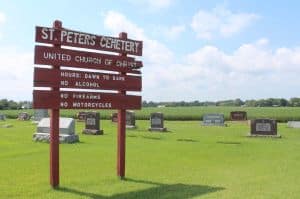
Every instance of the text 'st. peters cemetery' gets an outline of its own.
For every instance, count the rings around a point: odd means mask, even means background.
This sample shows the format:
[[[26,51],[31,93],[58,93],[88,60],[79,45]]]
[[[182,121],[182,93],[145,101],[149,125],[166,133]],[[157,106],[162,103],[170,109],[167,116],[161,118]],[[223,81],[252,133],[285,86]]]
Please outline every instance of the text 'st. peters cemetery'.
[[[33,108],[51,109],[50,134],[50,184],[54,187],[58,186],[59,182],[59,147],[58,143],[59,121],[59,109],[118,109],[118,128],[117,161],[117,175],[122,178],[125,176],[125,141],[126,109],[141,109],[141,96],[131,95],[126,95],[126,91],[141,91],[141,74],[140,69],[143,65],[141,61],[137,61],[134,57],[129,57],[126,55],[142,56],[143,41],[132,40],[127,38],[127,33],[120,33],[119,37],[110,37],[86,33],[63,28],[61,21],[55,21],[53,27],[36,27],[36,42],[47,44],[52,44],[52,46],[40,45],[35,45],[35,54],[34,63],[38,65],[48,65],[53,67],[49,68],[35,67],[34,74]],[[49,87],[49,90],[41,90],[40,87]],[[83,51],[77,50],[81,48],[88,49],[93,49]],[[111,52],[109,54],[103,53],[105,51]],[[109,92],[103,92],[103,90],[109,90]],[[63,46],[69,46],[67,49]]]

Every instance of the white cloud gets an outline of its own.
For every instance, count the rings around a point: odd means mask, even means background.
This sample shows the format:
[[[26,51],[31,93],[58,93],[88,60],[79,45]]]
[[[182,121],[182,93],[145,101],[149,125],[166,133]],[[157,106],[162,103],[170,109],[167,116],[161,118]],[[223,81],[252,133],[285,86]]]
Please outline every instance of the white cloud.
[[[142,6],[144,8],[149,8],[157,10],[164,8],[166,8],[170,6],[174,0],[129,0],[130,3]]]
[[[0,12],[0,40],[2,36],[1,30],[1,26],[6,22],[6,16],[4,15],[5,14]]]
[[[33,82],[33,52],[24,52],[20,51],[15,47],[4,47],[6,46],[0,48],[0,77],[2,81],[2,85],[0,91],[0,99],[4,98],[20,100],[24,100],[24,98],[31,101],[31,94]]]
[[[263,38],[254,42],[241,45],[230,53],[224,51],[215,46],[209,45],[203,47],[192,53],[179,57],[175,57],[172,51],[163,44],[156,40],[151,39],[142,28],[132,22],[125,16],[117,12],[110,11],[106,13],[104,21],[105,27],[117,35],[121,31],[127,31],[130,38],[144,40],[144,53],[143,58],[144,62],[143,75],[143,91],[142,95],[145,100],[163,101],[198,100],[214,100],[243,97],[245,99],[275,97],[287,97],[298,96],[293,90],[286,87],[300,87],[300,83],[296,74],[300,73],[300,48],[284,48],[270,49],[268,38]]]
[[[300,48],[280,48],[273,50],[269,48],[267,39],[261,39],[253,43],[244,44],[231,53],[226,53],[222,51],[216,47],[212,46],[205,46],[193,53],[187,56],[187,63],[201,67],[216,68],[220,71],[249,74],[254,73],[260,73],[264,75],[272,74],[278,72],[300,71]]]
[[[142,28],[140,28],[136,25],[129,21],[125,16],[118,12],[114,11],[108,11],[108,12],[104,14],[104,26],[112,32],[113,34],[117,35],[121,32],[127,32],[129,35],[129,37],[142,38],[144,38],[144,32]]]
[[[231,36],[241,31],[251,24],[254,21],[260,17],[256,14],[250,13],[235,13],[223,7],[216,7],[210,11],[200,10],[194,15],[191,24],[192,29],[194,30],[198,38],[205,39],[211,39],[216,36],[220,36],[225,37]]]
[[[6,18],[3,12],[2,14],[0,11],[0,24],[5,22],[6,20]]]
[[[296,88],[300,86],[297,75],[300,71],[300,48],[285,48],[271,49],[268,44],[268,39],[261,39],[252,43],[242,45],[231,53],[225,52],[215,46],[205,46],[191,54],[185,55],[185,59],[181,64],[177,64],[178,59],[166,66],[161,65],[148,71],[144,75],[144,87],[145,91],[143,96],[147,99],[162,101],[175,100],[209,100],[232,99],[241,97],[245,99],[276,97],[291,97],[299,95],[292,88]]]
[[[164,45],[158,41],[156,40],[151,39],[146,35],[145,34],[143,29],[139,27],[135,24],[130,21],[127,17],[122,14],[118,12],[113,11],[109,11],[105,14],[104,23],[105,28],[109,29],[114,35],[118,35],[121,32],[127,32],[129,38],[134,39],[143,40],[143,58],[147,64],[165,64],[170,62],[173,58],[173,53]]]
[[[165,36],[169,39],[173,39],[173,40],[178,38],[186,29],[185,25],[175,25],[173,26],[172,26],[168,28],[165,29]]]

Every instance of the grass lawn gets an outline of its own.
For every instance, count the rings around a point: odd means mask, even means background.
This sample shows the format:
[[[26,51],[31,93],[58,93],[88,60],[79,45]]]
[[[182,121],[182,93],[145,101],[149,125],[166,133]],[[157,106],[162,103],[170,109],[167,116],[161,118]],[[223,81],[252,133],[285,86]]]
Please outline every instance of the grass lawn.
[[[147,130],[149,121],[137,121],[138,130],[127,130],[126,167],[126,180],[119,180],[116,176],[116,125],[107,120],[101,121],[104,136],[96,136],[82,135],[83,123],[76,122],[76,130],[80,135],[80,143],[60,145],[60,188],[56,190],[51,189],[49,185],[49,145],[45,143],[36,143],[32,141],[32,135],[35,130],[35,125],[30,122],[8,120],[0,123],[0,127],[4,124],[13,124],[12,128],[0,128],[0,198],[98,198],[102,199],[131,198],[168,198],[172,199],[193,198],[219,198],[237,199],[248,198],[279,198],[300,198],[300,130],[287,128],[284,122],[277,127],[283,139],[259,138],[249,138],[245,136],[250,130],[246,123],[229,123],[228,127],[202,127],[199,121],[165,121],[165,126],[171,131],[167,133],[149,133]]]

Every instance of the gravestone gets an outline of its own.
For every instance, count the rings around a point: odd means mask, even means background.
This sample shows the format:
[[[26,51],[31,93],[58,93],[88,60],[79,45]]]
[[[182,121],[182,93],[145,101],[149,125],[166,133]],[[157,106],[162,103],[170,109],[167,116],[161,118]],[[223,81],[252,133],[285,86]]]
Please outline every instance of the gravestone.
[[[247,112],[243,111],[234,111],[230,112],[230,120],[233,121],[243,121],[247,120]]]
[[[87,112],[81,112],[77,113],[77,115],[78,121],[83,122],[87,121],[86,120],[86,118]]]
[[[19,113],[18,117],[18,121],[19,120],[25,121],[30,119],[30,115],[26,112],[21,112],[23,113]]]
[[[288,121],[287,126],[291,128],[300,128],[300,121]]]
[[[6,116],[4,114],[0,114],[0,121],[2,121],[6,120]]]
[[[100,113],[96,112],[88,112],[86,113],[85,128],[82,133],[84,134],[99,135],[103,134],[103,130],[100,130]]]
[[[136,128],[135,123],[135,115],[134,111],[126,111],[126,128],[127,128],[131,129]]]
[[[75,134],[75,120],[72,118],[65,118],[61,117],[60,119],[59,117],[59,142],[62,143],[72,143],[79,142],[79,138],[77,134]],[[49,142],[50,140],[50,118],[44,118],[38,123],[36,132],[33,136],[33,140],[36,141],[45,142]]]
[[[111,117],[111,121],[117,123],[118,121],[118,113],[112,113]]]
[[[277,134],[277,124],[276,120],[270,119],[254,119],[256,120],[251,120],[251,126],[250,124],[251,129],[250,136],[268,136],[275,137],[279,137],[281,136]]]
[[[49,117],[48,110],[49,109],[35,109],[34,111],[33,122],[36,123],[37,123],[43,118]]]
[[[10,128],[14,126],[11,124],[5,124],[0,127],[5,128]]]
[[[225,126],[224,121],[224,115],[222,114],[206,114],[203,116],[203,120],[202,125],[207,126]]]
[[[147,130],[152,131],[159,131],[163,132],[167,131],[167,128],[164,127],[164,118],[163,113],[159,113],[160,112],[156,113],[151,113],[150,118],[150,125],[151,125],[149,129]]]

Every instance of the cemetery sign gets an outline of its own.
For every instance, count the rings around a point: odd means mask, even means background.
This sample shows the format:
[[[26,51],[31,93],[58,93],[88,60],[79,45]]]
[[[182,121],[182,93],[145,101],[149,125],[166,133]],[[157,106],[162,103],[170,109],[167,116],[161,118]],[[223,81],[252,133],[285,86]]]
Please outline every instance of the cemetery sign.
[[[141,96],[130,95],[126,95],[126,91],[141,91],[141,74],[140,69],[143,65],[141,61],[126,55],[141,56],[144,42],[127,38],[127,33],[121,32],[118,37],[114,37],[98,35],[67,29],[62,27],[62,22],[56,20],[52,27],[36,27],[35,41],[44,44],[52,44],[52,46],[46,45],[36,45],[34,63],[38,65],[49,65],[53,68],[45,68],[35,67],[34,73],[33,108],[46,109],[50,109],[51,113],[50,124],[50,183],[53,187],[57,187],[59,183],[59,109],[118,109],[118,133],[117,156],[117,175],[122,178],[125,176],[125,141],[126,109],[141,109]],[[39,90],[38,87],[49,87],[49,90]],[[103,90],[109,90],[117,92],[103,92]],[[82,48],[87,50],[77,50]]]

